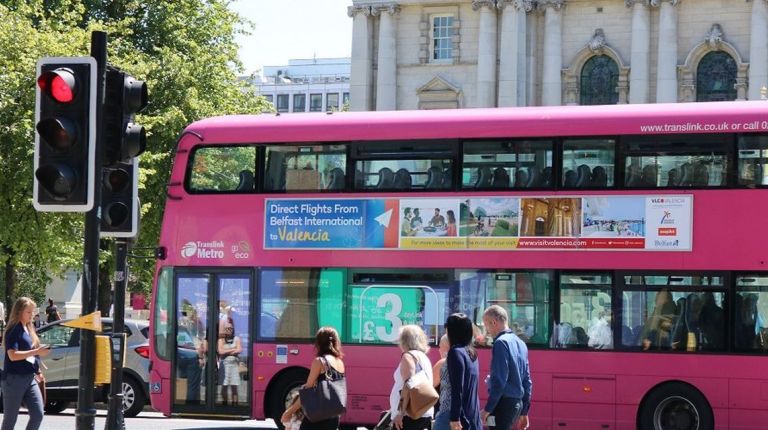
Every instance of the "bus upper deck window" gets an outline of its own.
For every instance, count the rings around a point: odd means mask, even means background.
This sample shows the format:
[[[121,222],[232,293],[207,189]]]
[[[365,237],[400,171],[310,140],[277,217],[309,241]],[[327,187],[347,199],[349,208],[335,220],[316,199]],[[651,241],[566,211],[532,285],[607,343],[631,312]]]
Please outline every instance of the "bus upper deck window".
[[[614,186],[615,140],[611,139],[569,139],[563,141],[561,185],[565,188],[605,188]]]

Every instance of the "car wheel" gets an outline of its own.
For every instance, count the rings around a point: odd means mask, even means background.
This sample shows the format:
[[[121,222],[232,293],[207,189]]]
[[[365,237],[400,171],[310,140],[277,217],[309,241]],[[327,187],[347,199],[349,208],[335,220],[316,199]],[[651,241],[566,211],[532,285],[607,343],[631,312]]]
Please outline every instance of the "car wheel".
[[[281,416],[291,403],[293,396],[306,381],[308,374],[307,369],[293,369],[281,375],[270,385],[267,400],[271,417],[275,422],[279,430],[283,430],[285,428],[280,421]]]
[[[59,414],[69,407],[70,401],[55,400],[53,401],[48,401],[44,408],[45,413],[50,414]]]
[[[687,384],[681,383],[667,383],[652,390],[643,403],[640,415],[639,428],[651,430],[714,430],[714,419],[712,410],[704,396],[695,388]]]
[[[136,379],[130,376],[124,375],[122,384],[123,392],[123,401],[122,405],[124,417],[134,417],[142,411],[146,403],[141,385],[136,380]]]

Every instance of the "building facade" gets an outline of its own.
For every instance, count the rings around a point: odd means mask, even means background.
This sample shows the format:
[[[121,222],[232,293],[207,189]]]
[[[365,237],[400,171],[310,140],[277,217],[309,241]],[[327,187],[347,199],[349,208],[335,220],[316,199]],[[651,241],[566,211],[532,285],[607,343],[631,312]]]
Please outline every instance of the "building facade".
[[[768,0],[397,0],[354,0],[347,12],[353,20],[351,72],[351,110],[385,110],[522,106],[711,101],[720,100],[760,100],[762,87],[768,85]]]
[[[288,65],[278,66],[265,66],[261,75],[255,83],[260,94],[273,104],[277,112],[314,112],[339,111],[349,102],[350,68],[350,58],[316,58],[312,59],[290,59]]]

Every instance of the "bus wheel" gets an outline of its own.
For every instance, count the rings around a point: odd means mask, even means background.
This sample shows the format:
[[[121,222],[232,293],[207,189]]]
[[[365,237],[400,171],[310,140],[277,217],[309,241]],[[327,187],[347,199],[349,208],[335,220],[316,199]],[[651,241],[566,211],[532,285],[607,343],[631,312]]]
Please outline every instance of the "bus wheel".
[[[714,430],[714,417],[708,402],[696,388],[684,383],[668,383],[654,389],[646,398],[642,405],[638,429],[669,430]]]
[[[283,430],[284,427],[280,421],[280,419],[283,413],[291,403],[293,396],[306,381],[309,373],[307,369],[291,369],[280,376],[270,384],[268,395],[268,406],[271,418],[273,418],[279,430]]]

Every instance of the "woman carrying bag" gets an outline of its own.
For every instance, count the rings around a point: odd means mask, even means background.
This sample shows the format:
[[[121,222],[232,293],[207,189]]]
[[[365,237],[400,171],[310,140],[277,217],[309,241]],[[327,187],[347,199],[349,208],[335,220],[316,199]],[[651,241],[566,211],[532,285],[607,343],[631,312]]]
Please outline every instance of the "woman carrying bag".
[[[430,387],[433,387],[432,365],[426,354],[429,349],[426,336],[422,328],[416,325],[407,325],[400,328],[399,345],[403,353],[398,366],[394,373],[394,383],[390,396],[390,412],[392,419],[393,427],[398,430],[431,430],[431,422],[433,415],[433,410],[431,406],[418,417],[413,417],[406,414],[405,405],[401,405],[401,395],[408,390],[407,382],[418,373],[423,374]]]
[[[40,358],[49,355],[51,346],[41,346],[33,324],[33,316],[36,305],[29,297],[19,297],[13,306],[4,336],[5,356],[2,386],[4,412],[2,426],[2,430],[14,430],[20,408],[23,402],[28,410],[29,419],[26,430],[37,430],[42,422],[44,402],[38,382],[38,377],[42,378],[40,367]]]
[[[340,414],[329,418],[315,421],[311,421],[312,412],[307,409],[309,404],[302,406],[301,398],[308,400],[307,396],[316,395],[311,389],[325,382],[342,382],[344,392],[341,400],[342,410],[346,402],[346,390],[344,380],[345,365],[342,359],[343,355],[339,335],[333,327],[322,327],[317,331],[315,342],[316,356],[312,362],[307,380],[300,393],[299,400],[294,402],[283,414],[281,418],[281,423],[288,423],[297,411],[301,408],[304,412],[304,418],[301,423],[300,430],[334,430],[338,428],[340,420]]]

